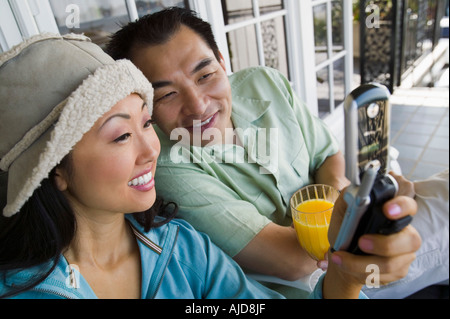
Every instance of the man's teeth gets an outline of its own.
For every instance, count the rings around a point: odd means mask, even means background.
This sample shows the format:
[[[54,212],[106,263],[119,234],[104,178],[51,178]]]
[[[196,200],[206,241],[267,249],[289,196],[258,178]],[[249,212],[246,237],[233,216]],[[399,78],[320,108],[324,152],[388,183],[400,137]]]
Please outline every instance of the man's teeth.
[[[199,120],[194,121],[194,123],[193,127],[196,128],[201,127],[211,122],[212,118],[213,118],[213,116],[203,122],[197,121]]]
[[[152,180],[152,174],[150,171],[149,173],[141,176],[132,180],[129,182],[128,183],[129,186],[139,186],[144,185],[148,183]]]

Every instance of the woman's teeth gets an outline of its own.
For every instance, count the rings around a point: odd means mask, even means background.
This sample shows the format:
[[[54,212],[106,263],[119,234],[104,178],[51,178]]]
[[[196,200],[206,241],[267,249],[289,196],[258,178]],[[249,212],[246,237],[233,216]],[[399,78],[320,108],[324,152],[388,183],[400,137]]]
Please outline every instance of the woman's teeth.
[[[196,128],[201,127],[210,123],[213,117],[213,116],[203,122],[198,121],[194,121],[194,123],[193,127]]]
[[[149,173],[141,176],[132,180],[129,182],[128,183],[129,186],[139,186],[144,185],[148,183],[152,180],[152,174],[150,171]]]

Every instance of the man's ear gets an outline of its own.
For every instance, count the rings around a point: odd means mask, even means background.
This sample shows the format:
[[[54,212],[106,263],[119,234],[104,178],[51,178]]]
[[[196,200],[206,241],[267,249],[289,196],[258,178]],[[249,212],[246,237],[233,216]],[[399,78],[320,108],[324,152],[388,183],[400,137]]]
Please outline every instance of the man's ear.
[[[64,171],[60,168],[56,168],[54,177],[55,179],[55,183],[59,191],[63,192],[63,191],[67,190],[68,185],[66,175]]]

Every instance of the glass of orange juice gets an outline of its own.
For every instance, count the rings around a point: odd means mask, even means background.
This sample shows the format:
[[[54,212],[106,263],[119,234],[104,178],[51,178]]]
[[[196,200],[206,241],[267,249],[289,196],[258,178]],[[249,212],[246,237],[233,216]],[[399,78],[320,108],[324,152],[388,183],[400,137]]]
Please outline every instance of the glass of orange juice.
[[[320,184],[313,184],[302,188],[293,194],[290,200],[291,212],[298,239],[302,247],[307,251],[310,256],[316,260],[323,260],[325,255],[329,248],[328,235],[328,228],[335,202],[340,193],[332,186]]]

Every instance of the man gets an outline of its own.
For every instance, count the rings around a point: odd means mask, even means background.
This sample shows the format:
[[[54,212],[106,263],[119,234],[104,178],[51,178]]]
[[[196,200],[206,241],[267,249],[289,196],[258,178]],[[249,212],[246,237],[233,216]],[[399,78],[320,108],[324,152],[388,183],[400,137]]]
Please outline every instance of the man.
[[[264,68],[253,68],[238,72],[228,78],[224,62],[215,42],[209,25],[190,12],[182,9],[173,8],[146,17],[125,27],[113,36],[107,51],[115,58],[130,58],[142,71],[154,86],[154,119],[158,125],[157,131],[163,145],[156,177],[158,190],[165,199],[174,201],[180,205],[180,215],[201,231],[208,233],[214,242],[237,261],[242,267],[251,271],[290,280],[295,280],[314,271],[318,266],[299,245],[290,215],[289,198],[300,187],[314,182],[328,184],[340,190],[349,184],[344,174],[344,159],[333,136],[321,121],[312,115],[296,96],[286,79],[275,70]],[[373,238],[367,235],[361,244],[366,252],[373,252]],[[401,248],[401,253],[415,251],[413,237]],[[394,216],[401,207],[389,207]]]

